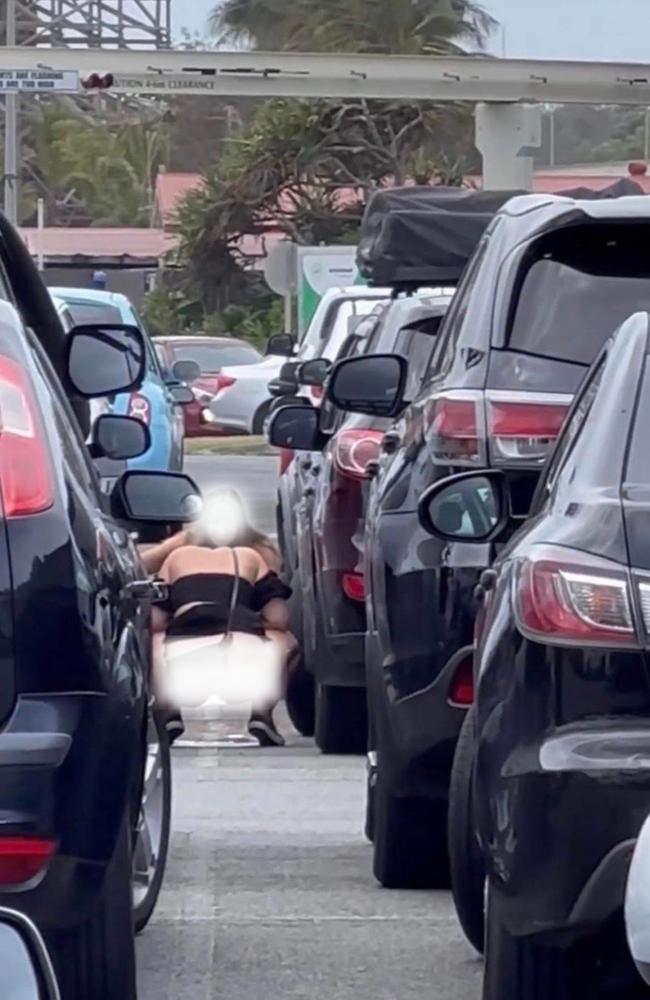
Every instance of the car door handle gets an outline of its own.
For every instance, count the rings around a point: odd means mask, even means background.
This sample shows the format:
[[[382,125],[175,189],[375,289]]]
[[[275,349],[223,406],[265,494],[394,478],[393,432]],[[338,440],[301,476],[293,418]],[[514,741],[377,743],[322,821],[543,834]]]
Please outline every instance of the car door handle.
[[[146,602],[151,602],[157,604],[164,604],[168,599],[169,593],[169,589],[168,585],[158,580],[152,579],[147,579],[129,582],[121,591],[121,599],[125,601]]]

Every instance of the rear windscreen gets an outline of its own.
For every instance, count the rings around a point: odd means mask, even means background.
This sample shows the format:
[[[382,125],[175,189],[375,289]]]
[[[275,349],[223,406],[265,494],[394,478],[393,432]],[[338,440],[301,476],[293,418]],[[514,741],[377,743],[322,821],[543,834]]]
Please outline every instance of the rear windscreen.
[[[611,226],[591,225],[557,231],[536,244],[521,285],[508,343],[509,350],[589,365],[608,337],[634,312],[650,310],[650,227],[646,225]]]
[[[73,318],[76,325],[96,324],[119,325],[123,323],[121,311],[119,309],[104,303],[99,303],[68,301],[67,303],[68,309]]]

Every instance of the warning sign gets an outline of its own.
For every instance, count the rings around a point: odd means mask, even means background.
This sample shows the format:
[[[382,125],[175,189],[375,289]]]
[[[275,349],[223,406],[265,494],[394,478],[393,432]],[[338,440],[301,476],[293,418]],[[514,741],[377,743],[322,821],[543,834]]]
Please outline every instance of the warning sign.
[[[75,93],[79,91],[79,73],[75,71],[45,70],[22,70],[0,71],[0,93],[16,92],[57,93]]]

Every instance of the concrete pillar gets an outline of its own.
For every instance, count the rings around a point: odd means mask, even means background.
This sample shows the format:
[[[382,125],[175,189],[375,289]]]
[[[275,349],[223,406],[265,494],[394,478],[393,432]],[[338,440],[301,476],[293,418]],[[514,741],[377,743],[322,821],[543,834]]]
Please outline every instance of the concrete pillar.
[[[541,146],[541,130],[542,112],[539,106],[505,103],[481,103],[476,106],[475,116],[476,132],[476,145],[483,157],[483,187],[490,190],[532,189],[534,160],[533,152]]]

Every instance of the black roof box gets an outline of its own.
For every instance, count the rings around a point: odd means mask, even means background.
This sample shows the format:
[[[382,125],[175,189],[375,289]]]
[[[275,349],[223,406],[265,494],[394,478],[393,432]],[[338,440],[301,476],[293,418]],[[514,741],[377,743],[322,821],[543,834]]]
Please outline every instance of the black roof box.
[[[456,284],[488,224],[499,209],[511,198],[526,192],[516,191],[490,191],[440,187],[406,187],[379,190],[373,193],[368,202],[362,223],[357,258],[360,273],[372,286],[394,286]]]
[[[612,199],[621,197],[645,195],[645,190],[636,182],[628,178],[622,178],[605,188],[598,191],[586,188],[579,188],[556,192],[560,196],[566,197],[578,200],[593,200]]]

